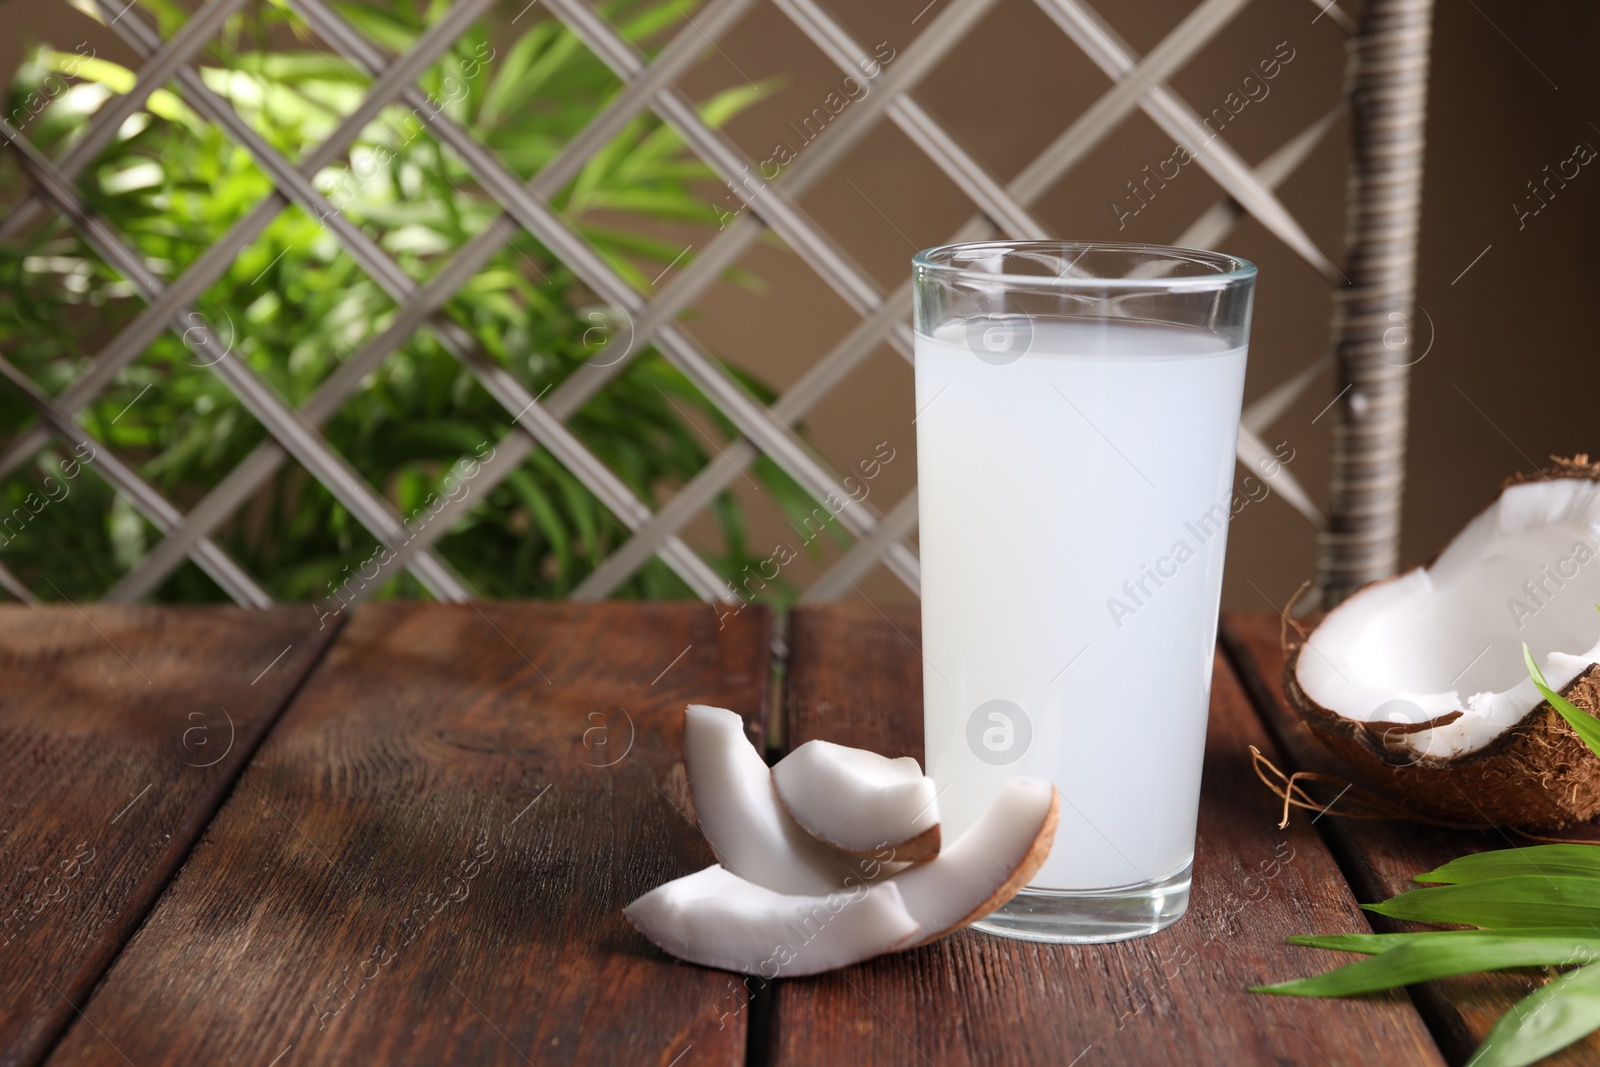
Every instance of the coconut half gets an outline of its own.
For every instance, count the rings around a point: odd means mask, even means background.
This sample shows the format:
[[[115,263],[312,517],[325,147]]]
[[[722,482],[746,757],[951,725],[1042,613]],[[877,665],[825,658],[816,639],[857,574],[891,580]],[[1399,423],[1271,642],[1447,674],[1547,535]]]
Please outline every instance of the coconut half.
[[[1521,652],[1525,642],[1553,688],[1593,715],[1600,705],[1600,510],[1600,468],[1581,456],[1506,486],[1493,504],[1468,523],[1431,564],[1363,588],[1328,613],[1293,654],[1286,668],[1285,693],[1322,743],[1358,774],[1422,814],[1458,822],[1556,829],[1600,813],[1600,764],[1528,679]]]
[[[802,744],[772,767],[771,776],[781,803],[797,823],[818,840],[855,856],[873,856],[882,861],[924,862],[940,854],[940,829],[935,786],[912,757],[894,758],[817,739]]]
[[[699,826],[721,865],[750,882],[780,894],[824,896],[844,888],[856,862],[812,837],[793,820],[779,800],[769,767],[745,735],[743,719],[731,710],[696,704],[687,706],[684,728],[684,761],[690,792]]]
[[[1059,796],[1049,783],[1016,778],[1006,783],[988,811],[936,860],[913,866],[879,882],[853,881],[849,889],[825,895],[787,895],[758,886],[717,865],[654,888],[623,910],[635,927],[665,952],[691,962],[770,978],[813,974],[935,940],[985,916],[1012,898],[1037,873],[1050,851],[1058,818]]]

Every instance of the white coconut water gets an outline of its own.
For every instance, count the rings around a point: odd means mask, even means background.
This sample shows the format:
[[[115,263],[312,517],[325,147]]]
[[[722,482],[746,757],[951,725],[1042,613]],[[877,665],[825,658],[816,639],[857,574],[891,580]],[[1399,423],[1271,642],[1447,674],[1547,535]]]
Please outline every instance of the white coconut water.
[[[1110,322],[988,320],[978,324],[953,323],[915,341],[927,770],[938,786],[946,840],[955,839],[987,809],[1007,779],[1020,774],[1055,782],[1063,799],[1053,852],[1032,887],[1076,890],[1138,885],[1180,872],[1191,859],[1246,352],[1199,330]],[[985,330],[1032,329],[1025,355],[979,358],[1010,346],[986,344]]]

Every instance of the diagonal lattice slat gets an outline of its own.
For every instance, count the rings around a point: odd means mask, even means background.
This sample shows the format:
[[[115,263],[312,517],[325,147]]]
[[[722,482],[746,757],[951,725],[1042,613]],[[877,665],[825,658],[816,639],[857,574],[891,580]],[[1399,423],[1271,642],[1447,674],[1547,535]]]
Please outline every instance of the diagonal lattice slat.
[[[106,103],[75,147],[51,164],[9,128],[5,132],[37,191],[0,226],[1,241],[48,206],[60,211],[146,298],[147,306],[60,397],[52,400],[7,363],[0,370],[41,414],[41,424],[21,434],[0,455],[0,474],[14,470],[52,436],[92,444],[73,418],[165,329],[195,331],[192,303],[290,202],[318,218],[347,253],[397,304],[395,315],[294,411],[236,358],[218,358],[212,368],[272,434],[185,516],[100,445],[109,479],[167,535],[110,593],[112,599],[137,599],[153,591],[184,558],[193,558],[240,603],[266,603],[266,593],[207,537],[291,456],[314,475],[437,596],[458,600],[469,592],[431,548],[472,503],[455,499],[422,531],[407,533],[389,507],[316,432],[370,373],[420,329],[428,329],[510,415],[512,424],[478,477],[492,488],[538,448],[548,450],[633,532],[574,592],[578,600],[608,596],[654,554],[707,600],[737,598],[677,533],[763,453],[817,498],[847,502],[835,515],[857,542],[804,593],[808,601],[842,596],[880,564],[915,591],[918,561],[905,542],[917,525],[915,490],[882,515],[843,491],[838,476],[794,434],[793,425],[882,343],[911,358],[908,283],[886,294],[797,201],[884,120],[894,123],[979,210],[951,239],[1048,237],[1030,205],[1139,109],[1191,153],[1225,193],[1177,241],[1211,245],[1243,217],[1252,216],[1332,282],[1343,279],[1272,192],[1339,119],[1342,108],[1324,116],[1253,170],[1164,83],[1231,22],[1248,0],[1204,0],[1144,57],[1137,57],[1088,5],[1074,0],[1037,0],[1038,5],[1113,82],[1036,159],[1007,182],[994,175],[911,95],[919,82],[945,61],[998,0],[954,0],[933,17],[912,45],[774,181],[752,179],[753,164],[675,88],[677,80],[754,6],[755,0],[713,0],[651,61],[581,0],[545,0],[550,11],[621,79],[624,87],[527,183],[472,135],[430,106],[415,80],[493,1],[457,0],[403,55],[388,58],[321,0],[289,0],[319,36],[374,79],[354,111],[297,165],[285,160],[200,79],[194,58],[244,0],[209,0],[166,42],[136,15],[96,0],[106,19],[147,61],[133,90]],[[171,80],[194,110],[247,150],[277,188],[177,279],[163,286],[122,237],[86,211],[73,182],[155,88]],[[558,191],[645,109],[656,112],[747,206],[659,290],[647,295],[630,286],[551,204]],[[339,158],[385,105],[409,104],[503,210],[421,285],[315,188],[312,177]],[[677,318],[770,229],[863,318],[769,408],[755,401],[680,325]],[[589,362],[546,397],[535,397],[441,308],[519,229],[531,233],[632,325],[627,347]],[[564,425],[651,343],[728,417],[740,434],[655,514]],[[788,19],[838,69],[854,74],[867,52],[816,0],[773,0]],[[1246,413],[1241,460],[1265,450],[1257,435],[1319,376],[1325,356],[1261,398]],[[1320,524],[1311,499],[1285,470],[1275,483],[1287,501]],[[223,350],[208,326],[199,330],[203,349]]]
[[[447,118],[439,116],[435,125],[441,139],[460,154],[478,178],[524,227],[551,249],[588,284],[636,320],[645,314],[643,301],[553,210],[546,199],[529,192],[494,156]],[[772,459],[817,496],[847,499],[837,479],[825,470],[794,437],[762,417],[752,399],[675,327],[662,323],[655,339],[666,355],[748,435],[759,442]],[[319,0],[300,0],[298,7],[319,17],[318,28],[342,49],[355,49],[354,31],[331,14]],[[863,506],[846,508],[839,518],[853,532],[866,533],[873,523]],[[890,554],[889,565],[915,588],[915,559],[904,551]],[[538,417],[544,414],[535,407],[527,416]],[[703,127],[690,108],[693,122]]]
[[[1264,395],[1243,412],[1239,458],[1247,466],[1254,466],[1294,508],[1320,528],[1323,520],[1305,490],[1288,470],[1277,464],[1271,475],[1257,462],[1271,453],[1255,434],[1271,425],[1316,379],[1326,367],[1326,355]],[[1302,163],[1344,110],[1342,103],[1316,124],[1301,132],[1263,161],[1257,171],[1268,188],[1275,188]],[[843,586],[869,572],[875,561],[876,544],[868,540],[856,544],[806,591],[802,599],[808,602],[831,599],[844,593]],[[1224,239],[1244,214],[1237,202],[1226,196],[1210,207],[1173,242],[1177,246],[1210,247]],[[912,490],[888,514],[883,523],[899,531],[896,536],[910,531],[916,523],[916,491]],[[591,581],[600,577],[613,563],[646,546],[630,543],[617,550]],[[955,239],[972,241],[989,235],[976,228],[982,220],[973,220]],[[672,505],[658,513],[658,521],[667,517]],[[634,537],[637,542],[653,531],[646,529]],[[902,293],[909,300],[909,284]]]
[[[402,544],[406,533],[404,524],[353,468],[330,450],[311,424],[287,407],[265,383],[239,359],[228,358],[227,350],[204,317],[184,304],[194,296],[182,284],[166,287],[128,243],[88,210],[68,178],[8,129],[8,140],[38,188],[66,216],[96,251],[133,283],[152,308],[164,308],[168,325],[181,336],[194,332],[206,352],[223,353],[209,364],[238,399],[355,517],[385,544]],[[491,0],[461,0],[419,39],[412,52],[384,71],[354,110],[341,121],[330,141],[342,136],[347,144],[481,14]],[[443,599],[464,600],[469,590],[435,554],[427,553],[415,558],[410,569],[430,592]],[[326,142],[311,153],[306,165],[320,167],[333,159],[339,147]],[[250,216],[275,214],[282,201],[282,192],[266,201]],[[192,286],[199,263],[184,274]],[[129,329],[134,329],[151,316],[141,316]]]
[[[757,453],[741,441],[728,449],[694,479],[677,496],[573,592],[576,599],[600,599],[615,589],[645,560],[659,539],[688,522],[736,477]],[[885,339],[891,327],[904,327],[904,308],[910,305],[909,281],[874,308],[862,325],[815,365],[771,408],[773,414],[793,423]],[[1007,186],[1000,189],[994,201],[1006,206],[987,217],[976,216],[950,238],[951,242],[989,239],[1001,225],[995,218],[1028,218],[1028,206],[1058,180],[1077,158],[1059,149],[1059,139]],[[1325,135],[1342,108],[1306,130],[1263,164],[1261,185],[1274,189]],[[864,53],[835,23],[807,0],[778,0],[791,16],[814,20],[814,40],[829,42],[836,61]],[[1200,218],[1176,243],[1208,245],[1223,238],[1241,214],[1236,201],[1225,198]],[[882,550],[876,538],[870,538],[850,549],[851,562],[840,560],[841,573],[864,573]],[[1304,491],[1286,470],[1274,476],[1296,507],[1316,513]],[[938,163],[943,145],[940,138],[912,138]],[[806,595],[813,600],[819,589],[835,596],[843,591],[825,576]],[[895,508],[910,524],[901,533],[909,533],[915,524],[915,509]],[[1041,238],[1048,232],[1024,233],[1006,235]],[[1192,55],[1193,47],[1172,49]],[[900,352],[909,359],[909,348],[899,345]],[[1256,459],[1256,449],[1245,459]],[[1138,98],[1127,97],[1130,107]]]
[[[151,94],[204,47],[218,31],[226,18],[244,5],[245,0],[212,0],[189,18],[172,39],[151,52],[135,84],[128,92],[114,97],[97,111],[77,141],[64,152],[57,165],[63,175],[74,179],[115,138],[123,123],[143,106]],[[0,222],[0,243],[23,231],[45,205],[44,199],[36,194],[21,203]],[[121,19],[114,13],[109,22],[114,28]]]
[[[182,513],[153,487],[149,485],[124,461],[109,449],[95,442],[63,411],[6,359],[0,358],[0,374],[22,393],[43,419],[69,444],[82,455],[92,457],[105,479],[162,532],[170,531]],[[272,598],[223,550],[208,539],[194,544],[189,554],[200,568],[239,603],[257,607],[269,606]]]
[[[1197,163],[1255,218],[1333,283],[1343,282],[1343,274],[1318,249],[1287,210],[1218,134],[1210,137],[1198,115],[1169,88],[1146,80],[1132,51],[1088,5],[1074,0],[1038,0],[1039,5],[1093,61],[1114,79],[1137,78],[1148,87],[1140,98],[1140,106],[1175,142],[1195,146],[1190,150]]]
[[[335,209],[311,183],[309,176],[294,168],[261,139],[227,104],[208,90],[192,70],[184,70],[179,78],[189,102],[229,132],[297,203],[327,224],[354,259],[403,307],[425,292],[367,235]],[[192,512],[185,522],[111,591],[108,600],[133,600],[153,590],[180,561],[186,546],[220,523],[278,468],[285,454],[273,442],[258,448]],[[313,425],[321,425],[359,385],[361,379],[410,336],[416,325],[407,321],[404,328],[384,330],[377,343],[364,347],[315,392],[301,412]],[[647,512],[620,481],[598,465],[577,440],[563,430],[543,428],[557,454],[571,468],[583,472],[590,488],[624,515],[638,518]],[[437,311],[437,306],[460,286],[453,274],[437,290],[439,299],[427,299],[428,323],[447,349],[486,376],[489,362],[469,332]],[[662,552],[663,558],[701,595],[714,594],[718,586],[716,575],[675,537]],[[517,383],[486,382],[502,399],[508,396],[518,413],[527,409],[533,398]],[[125,16],[118,24],[133,27],[123,33],[136,47],[151,48],[153,31]],[[397,549],[392,566],[409,561],[424,546],[413,539]],[[501,440],[500,446],[516,452],[515,437]],[[540,432],[523,427],[535,441]],[[621,124],[607,115],[606,126]]]

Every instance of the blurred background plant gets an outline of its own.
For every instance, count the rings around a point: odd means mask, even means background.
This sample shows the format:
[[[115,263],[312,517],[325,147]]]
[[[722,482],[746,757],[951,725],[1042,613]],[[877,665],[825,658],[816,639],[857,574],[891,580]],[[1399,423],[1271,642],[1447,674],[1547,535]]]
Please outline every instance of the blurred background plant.
[[[397,310],[312,216],[291,204],[195,304],[229,347],[296,407]],[[90,205],[131,241],[160,276],[171,281],[274,188],[247,153],[167,90],[157,90],[79,180]],[[532,16],[514,34],[486,19],[461,38],[418,83],[433,101],[526,179],[553,157],[621,85],[565,27]],[[509,430],[510,416],[425,329],[395,351],[323,427],[327,439],[406,517],[422,507],[458,458],[481,455]],[[180,337],[168,331],[80,416],[82,425],[187,509],[268,435]],[[537,451],[440,540],[437,550],[485,597],[555,597],[570,590],[627,535],[626,528],[550,455]],[[317,176],[318,187],[421,283],[500,211],[461,162],[396,108],[365,129],[347,156]],[[0,251],[0,352],[54,395],[144,306],[130,285],[55,215]],[[711,174],[657,118],[642,115],[591,161],[554,202],[623,275],[641,288],[683,254],[670,227],[716,223],[715,199],[695,192]],[[42,599],[99,597],[140,560],[160,535],[97,476],[60,478],[69,449],[57,442],[0,482],[0,515],[26,507],[30,520],[0,536],[0,558]],[[559,384],[607,343],[608,312],[545,247],[521,230],[444,308],[536,396]],[[303,158],[359,101],[371,79],[321,47],[289,13],[264,3],[232,19],[206,55],[202,77],[289,161]],[[708,461],[701,425],[732,433],[724,418],[659,354],[649,349],[573,417],[568,426],[652,506]],[[313,477],[289,462],[214,535],[276,599],[318,599],[378,544]],[[37,47],[12,83],[5,110],[41,148],[57,156],[108,99],[133,87],[134,73],[105,59]],[[341,14],[379,44],[399,54],[449,5],[440,1],[338,4]],[[619,1],[602,9],[628,39],[647,49],[686,18],[693,4]],[[712,564],[729,577],[750,562],[738,503],[725,492],[711,509],[723,543]],[[225,595],[190,561],[157,590],[159,601],[215,601]],[[803,515],[814,503],[764,457],[751,471],[788,514]],[[618,592],[625,596],[678,597],[690,590],[655,559]],[[707,122],[721,124],[760,98],[769,86],[745,85],[699,102]],[[0,387],[0,425],[20,434],[35,418],[19,393]],[[0,202],[17,203],[31,187],[8,154],[0,164]],[[169,37],[187,17],[171,0],[138,0]],[[416,579],[401,574],[376,595],[423,595]],[[772,392],[746,374],[739,376],[764,401]],[[65,485],[66,495],[46,500],[47,485]]]

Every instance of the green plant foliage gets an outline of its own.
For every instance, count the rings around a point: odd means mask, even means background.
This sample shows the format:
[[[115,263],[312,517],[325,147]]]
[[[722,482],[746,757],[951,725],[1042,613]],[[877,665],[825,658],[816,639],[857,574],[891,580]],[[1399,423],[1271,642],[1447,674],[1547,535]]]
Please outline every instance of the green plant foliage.
[[[1517,875],[1600,877],[1600,849],[1584,844],[1548,844],[1529,848],[1479,853],[1458,858],[1432,871],[1415,876],[1415,881],[1432,884],[1456,884]]]
[[[1570,933],[1546,936],[1507,935],[1492,931],[1472,930],[1427,932],[1413,935],[1389,935],[1404,939],[1363,960],[1344,966],[1321,976],[1265,987],[1260,991],[1303,996],[1347,996],[1478,971],[1545,965],[1567,965],[1600,957],[1600,935],[1578,936]],[[1296,943],[1317,947],[1316,939],[1298,939]]]
[[[1550,844],[1468,855],[1414,877],[1418,882],[1435,884],[1364,908],[1394,918],[1481,928],[1407,933],[1293,937],[1290,942],[1311,947],[1370,955],[1320,976],[1253,988],[1258,993],[1300,996],[1352,996],[1455,975],[1528,967],[1570,968],[1517,1003],[1493,1026],[1468,1067],[1522,1067],[1552,1054],[1600,1028],[1600,951],[1600,845]],[[1525,645],[1525,665],[1538,690],[1568,721],[1594,754],[1600,757],[1600,735],[1595,719],[1551,690]]]
[[[382,111],[347,153],[313,178],[339,213],[362,229],[422,285],[467,241],[490,225],[516,235],[443,309],[535,396],[557,387],[627,329],[545,247],[505,219],[468,170],[409,108]],[[244,361],[291,405],[298,406],[396,315],[396,304],[344,253],[320,220],[289,205],[194,304],[233,357]],[[167,89],[157,90],[79,179],[90,206],[131,241],[159,277],[173,281],[275,190],[254,159]],[[462,124],[526,180],[547,164],[622,86],[569,31],[535,11],[511,24],[511,11],[482,21],[418,81],[435,108]],[[426,516],[456,464],[506,447],[512,418],[424,327],[367,377],[322,429],[328,440],[403,517]],[[186,510],[268,438],[207,364],[218,356],[167,330],[79,417],[86,429]],[[437,545],[443,557],[485,597],[562,596],[628,535],[627,528],[549,454],[537,450],[492,490],[464,482],[478,502]],[[160,535],[101,481],[92,458],[74,471],[70,450],[56,442],[0,482],[0,558],[44,599],[100,597],[150,549]],[[57,396],[144,306],[131,287],[58,218],[0,249],[0,353]],[[553,200],[614,269],[642,290],[684,251],[672,228],[717,222],[695,185],[712,176],[669,127],[647,114],[634,119]],[[205,56],[200,73],[269,144],[291,161],[303,160],[363,97],[372,80],[318,43],[283,9],[263,4],[232,20]],[[704,433],[733,433],[715,407],[655,351],[647,349],[567,424],[642,499],[653,505],[706,464],[713,446]],[[290,460],[213,536],[279,599],[321,599],[380,546],[316,480]],[[36,48],[8,91],[7,115],[42,151],[59,158],[99,107],[134,84],[134,74],[102,57]],[[374,42],[404,52],[445,5],[396,1],[340,4],[339,11]],[[603,8],[622,34],[647,51],[695,5],[621,0]],[[726,493],[712,508],[725,551],[714,563],[728,577],[749,562],[740,510]],[[156,594],[161,601],[218,601],[223,593],[188,562]],[[655,559],[620,591],[625,596],[681,597],[687,586]],[[786,511],[802,515],[816,505],[764,458],[751,471]],[[742,86],[700,102],[708,122],[724,122],[766,90]],[[17,432],[34,424],[33,412],[15,390],[0,384],[0,427]],[[0,203],[26,196],[28,182],[7,153],[0,164]],[[169,0],[140,0],[168,36],[185,17]],[[398,573],[377,595],[421,595],[416,580]],[[772,392],[742,373],[739,380],[764,403]]]
[[[1523,647],[1525,663],[1531,677],[1539,691],[1593,752],[1600,754],[1600,721],[1580,709],[1551,689],[1533,659],[1525,643]]]

